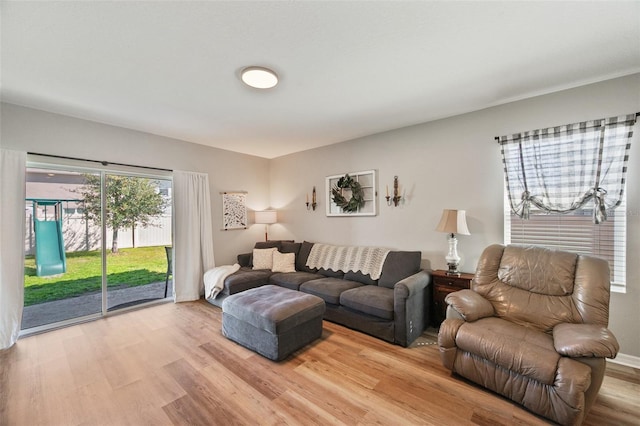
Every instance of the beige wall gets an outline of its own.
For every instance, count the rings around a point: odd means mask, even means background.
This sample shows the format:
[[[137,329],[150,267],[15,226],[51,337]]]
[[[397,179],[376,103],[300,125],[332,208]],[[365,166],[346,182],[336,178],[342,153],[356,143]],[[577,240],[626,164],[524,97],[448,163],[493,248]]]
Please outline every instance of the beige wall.
[[[221,204],[220,191],[242,190],[248,191],[247,202],[249,208],[259,210],[269,207],[269,161],[262,158],[240,154],[159,136],[8,104],[1,104],[1,147],[39,153],[162,168],[208,173],[210,182],[214,238],[215,264],[229,264],[235,262],[236,253],[245,251],[263,237],[264,228],[259,225],[250,226],[248,230],[222,231]],[[250,224],[253,220],[253,215],[249,214]]]
[[[280,223],[271,227],[273,237],[343,244],[377,245],[398,249],[423,251],[423,265],[442,269],[445,265],[444,256],[447,248],[446,235],[434,231],[443,208],[466,209],[471,236],[459,236],[459,250],[463,258],[462,270],[472,272],[484,247],[490,244],[503,242],[503,175],[499,147],[493,137],[526,130],[636,112],[640,111],[640,74],[516,102],[442,120],[396,130],[330,146],[278,158],[271,161],[271,204],[280,211]],[[640,249],[640,148],[638,135],[640,126],[637,125],[629,162],[628,189],[628,251],[627,294],[612,294],[610,325],[620,341],[624,354],[640,357],[640,334],[637,326],[640,321],[640,264],[637,260]],[[379,196],[384,196],[386,184],[392,189],[393,176],[397,174],[406,201],[399,207],[388,207],[382,197],[376,217],[326,217],[325,176],[369,169],[377,169]],[[305,210],[305,195],[315,185],[318,190],[319,207],[315,212]]]
[[[283,157],[271,161],[176,140],[2,103],[1,140],[2,147],[36,152],[208,173],[210,177],[216,264],[232,264],[237,253],[249,250],[263,235],[264,227],[255,224],[246,231],[221,231],[221,204],[219,192],[226,190],[247,190],[249,208],[259,210],[270,206],[279,209],[279,223],[270,226],[270,237],[344,244],[375,245],[397,249],[422,251],[423,266],[437,268],[445,267],[446,235],[434,231],[443,208],[466,209],[471,235],[458,237],[463,271],[473,271],[482,250],[486,245],[503,242],[503,179],[499,146],[493,141],[495,136],[537,128],[640,111],[640,74],[538,97],[416,126],[409,127]],[[640,247],[640,157],[637,130],[630,156],[628,182],[628,253],[627,294],[612,294],[610,326],[620,341],[623,354],[640,357],[640,308],[640,263],[637,258]],[[386,185],[392,186],[393,175],[398,175],[405,201],[398,207],[388,207],[381,198],[376,217],[326,217],[325,176],[369,169],[377,169],[380,197]],[[305,196],[316,185],[319,205],[315,212],[305,210]]]

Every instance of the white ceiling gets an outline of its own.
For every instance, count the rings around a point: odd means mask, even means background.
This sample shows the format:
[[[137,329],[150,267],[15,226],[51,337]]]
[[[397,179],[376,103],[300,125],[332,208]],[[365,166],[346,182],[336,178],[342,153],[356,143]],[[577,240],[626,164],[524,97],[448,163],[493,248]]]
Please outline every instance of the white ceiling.
[[[272,158],[342,141],[640,71],[640,2],[501,2],[227,1],[1,2],[1,94],[3,101],[268,158]],[[239,70],[248,65],[268,66],[279,73],[281,80],[276,88],[265,91],[245,87],[239,80]]]

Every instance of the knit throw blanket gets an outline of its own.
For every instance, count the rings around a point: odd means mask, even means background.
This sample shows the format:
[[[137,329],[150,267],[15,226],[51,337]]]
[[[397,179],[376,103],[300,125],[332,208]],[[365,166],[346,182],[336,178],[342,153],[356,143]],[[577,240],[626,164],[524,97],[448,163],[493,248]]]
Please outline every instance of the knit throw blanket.
[[[384,262],[390,250],[382,248],[372,247],[346,246],[340,246],[321,244],[315,243],[312,247],[306,263],[309,268],[319,268],[330,269],[334,271],[340,270],[344,272],[352,271],[355,272],[359,271],[365,275],[370,275],[371,279],[376,280],[380,278]]]
[[[224,280],[230,275],[236,272],[240,269],[240,265],[236,263],[233,265],[225,265],[212,268],[205,273],[203,277],[205,288],[205,299],[216,298],[223,289],[224,287]]]

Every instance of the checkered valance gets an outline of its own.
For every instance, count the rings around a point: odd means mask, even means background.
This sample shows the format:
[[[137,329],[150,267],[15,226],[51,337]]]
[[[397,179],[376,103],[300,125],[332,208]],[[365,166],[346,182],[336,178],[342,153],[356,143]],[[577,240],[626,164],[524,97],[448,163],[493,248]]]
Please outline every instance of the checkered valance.
[[[590,200],[594,200],[594,223],[606,220],[606,210],[617,207],[621,202],[624,189],[630,143],[636,118],[634,114],[629,115],[572,124],[550,128],[529,131],[499,138],[510,205],[513,212],[521,218],[527,219],[532,204],[543,212],[565,213],[578,209]]]

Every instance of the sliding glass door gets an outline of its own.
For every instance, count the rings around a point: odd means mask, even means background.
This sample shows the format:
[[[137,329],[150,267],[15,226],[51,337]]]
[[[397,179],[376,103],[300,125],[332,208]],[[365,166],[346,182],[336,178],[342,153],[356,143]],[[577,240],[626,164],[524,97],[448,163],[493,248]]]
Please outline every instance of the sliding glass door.
[[[98,315],[102,312],[102,243],[100,226],[85,217],[84,202],[78,191],[93,179],[100,180],[100,173],[83,170],[50,166],[45,168],[27,167],[25,211],[25,281],[22,329],[29,329],[67,321],[77,318]]]
[[[141,173],[124,173],[80,167],[30,163],[27,172],[25,211],[26,228],[25,243],[25,300],[22,329],[35,331],[101,316],[109,312],[171,297],[173,293],[168,259],[171,252],[172,240],[171,176],[152,176]]]
[[[163,298],[172,294],[167,274],[168,267],[167,248],[171,248],[171,201],[170,203],[171,180],[116,174],[106,174],[106,252],[107,306],[109,311],[115,310]]]

